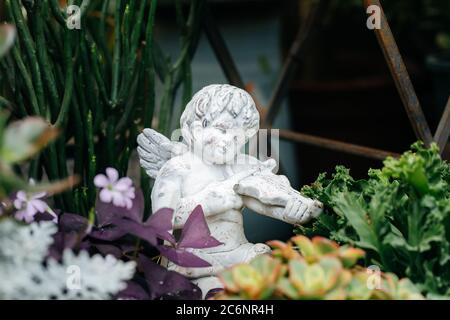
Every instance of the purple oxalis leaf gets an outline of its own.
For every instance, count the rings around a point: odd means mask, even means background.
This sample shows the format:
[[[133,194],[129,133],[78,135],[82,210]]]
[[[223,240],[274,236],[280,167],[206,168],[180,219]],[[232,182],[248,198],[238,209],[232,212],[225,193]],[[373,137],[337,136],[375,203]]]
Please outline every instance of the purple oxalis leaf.
[[[114,256],[115,258],[119,259],[122,257],[123,253],[121,249],[121,248],[118,247],[110,244],[103,244],[97,243],[99,244],[93,244],[93,245],[103,256],[110,255]]]
[[[149,300],[150,298],[148,294],[142,286],[133,281],[128,281],[127,284],[127,288],[122,291],[117,295],[117,299],[124,300]]]
[[[168,231],[172,230],[173,209],[167,208],[161,208],[151,215],[144,224],[144,225],[153,227],[153,228],[162,232],[164,231]]]
[[[89,226],[89,220],[84,217],[76,214],[66,213],[62,213],[64,214],[60,215],[58,225],[59,223],[59,229],[63,232],[75,232],[80,234],[84,234],[87,230]]]
[[[212,288],[214,289],[210,289],[205,296],[205,300],[208,300],[212,298],[217,294],[220,292],[222,292],[225,290],[222,288]]]
[[[74,249],[81,241],[80,234],[74,231],[70,231],[66,232],[60,231],[53,235],[53,242],[48,251],[48,256],[53,258],[56,260],[60,260],[62,256],[63,251],[66,249]]]
[[[79,245],[78,248],[80,250],[86,250],[86,251],[90,249],[91,247],[91,242],[85,238]]]
[[[37,212],[34,217],[34,221],[36,222],[45,221],[52,221],[54,220],[54,216],[47,212]]]
[[[161,255],[165,257],[174,263],[180,266],[185,267],[196,267],[198,268],[211,266],[211,264],[192,253],[183,248],[175,248],[163,245],[158,245],[157,247],[161,254]]]
[[[155,263],[148,258],[142,255],[140,255],[138,260],[139,266],[144,272],[147,284],[150,291],[150,298],[153,299],[169,298],[180,299],[201,299],[201,290],[189,280],[180,274],[172,271],[169,271],[165,268]]]
[[[89,227],[89,223],[87,219],[79,215],[68,213],[63,213],[59,215],[58,224],[59,229],[57,233],[52,236],[54,240],[51,246],[50,246],[48,255],[56,260],[60,260],[62,254],[65,249],[77,250],[82,248],[86,244],[82,242],[86,235]]]
[[[97,198],[95,208],[96,213],[99,226],[105,226],[111,223],[118,218],[125,217],[137,222],[142,222],[143,218],[144,208],[144,197],[141,189],[136,189],[135,193],[135,197],[132,201],[132,206],[129,210],[125,207],[119,207],[115,206],[111,203],[106,203]]]
[[[119,239],[127,234],[127,232],[120,228],[116,226],[106,226],[108,227],[97,228],[99,229],[95,229],[88,235],[92,238],[99,240],[110,241],[114,241]]]
[[[147,241],[154,246],[158,245],[157,244],[157,235],[154,229],[149,227],[147,228],[141,224],[129,219],[119,218],[113,221],[114,225],[121,230],[126,233],[134,235],[142,239]]]
[[[222,243],[213,237],[212,237],[206,221],[204,215],[203,211],[200,205],[197,205],[188,218],[183,228],[180,239],[177,246],[179,248],[206,248],[215,247],[222,244]]]
[[[126,218],[116,219],[113,223],[119,228],[124,231],[128,233],[139,237],[147,241],[151,244],[155,246],[157,245],[157,238],[168,241],[173,244],[175,243],[175,239],[172,234],[170,234],[167,230],[159,229],[154,228],[152,224],[146,225],[141,224]]]
[[[120,244],[119,246],[124,255],[131,253],[134,253],[136,250],[136,243],[130,244],[124,243],[126,244]]]

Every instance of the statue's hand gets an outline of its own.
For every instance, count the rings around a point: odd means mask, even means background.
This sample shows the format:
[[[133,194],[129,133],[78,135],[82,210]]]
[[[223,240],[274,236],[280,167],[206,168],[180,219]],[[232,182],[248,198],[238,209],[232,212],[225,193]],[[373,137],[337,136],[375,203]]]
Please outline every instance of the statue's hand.
[[[322,211],[323,205],[319,201],[303,197],[299,194],[292,194],[289,198],[282,214],[284,221],[293,224],[303,224],[314,218],[318,217]]]
[[[243,201],[242,196],[235,191],[234,186],[241,180],[261,170],[258,168],[253,168],[253,169],[242,171],[231,176],[227,179],[222,181],[213,182],[209,184],[201,191],[196,195],[196,202],[202,204],[206,215],[220,213],[231,209],[240,210],[243,206]]]
[[[204,202],[207,208],[214,212],[222,212],[231,209],[240,209],[243,205],[242,197],[236,193],[233,189],[231,184],[226,183],[222,182],[214,182],[207,186],[203,192],[203,196]]]
[[[206,206],[212,212],[222,212],[227,210],[232,209],[238,210],[242,208],[243,204],[242,196],[235,192],[234,187],[239,181],[255,173],[258,169],[252,169],[250,170],[242,171],[232,176],[225,180],[211,183],[201,192],[202,204]]]

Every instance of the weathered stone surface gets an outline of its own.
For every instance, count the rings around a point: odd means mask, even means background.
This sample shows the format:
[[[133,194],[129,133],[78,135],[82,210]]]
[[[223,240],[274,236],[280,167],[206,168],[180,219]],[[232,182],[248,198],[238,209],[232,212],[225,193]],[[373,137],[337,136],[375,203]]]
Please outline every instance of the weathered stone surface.
[[[151,196],[153,211],[166,207],[174,208],[174,229],[182,228],[190,213],[198,204],[202,206],[211,234],[224,244],[213,248],[191,250],[197,255],[210,263],[212,267],[204,268],[185,268],[169,263],[168,268],[184,274],[200,286],[204,294],[219,283],[213,278],[218,272],[234,264],[248,261],[258,255],[269,252],[270,248],[264,244],[250,244],[246,238],[243,230],[242,208],[247,207],[259,213],[293,224],[301,224],[320,214],[323,205],[319,202],[305,197],[291,187],[287,177],[272,173],[276,165],[275,160],[260,161],[253,157],[239,153],[242,147],[259,130],[259,115],[251,96],[243,90],[229,85],[210,85],[199,91],[187,105],[180,121],[183,139],[183,143],[173,142],[152,129],[146,129],[138,137],[140,164],[155,181]]]

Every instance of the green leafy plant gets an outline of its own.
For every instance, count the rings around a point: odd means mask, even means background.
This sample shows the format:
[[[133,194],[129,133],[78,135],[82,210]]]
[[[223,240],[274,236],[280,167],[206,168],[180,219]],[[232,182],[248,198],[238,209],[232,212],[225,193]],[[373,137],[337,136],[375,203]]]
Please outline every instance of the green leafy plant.
[[[7,55],[0,62],[0,102],[10,109],[13,117],[39,116],[45,119],[60,132],[58,139],[47,148],[43,154],[32,160],[27,176],[39,180],[46,175],[50,180],[62,179],[71,175],[80,176],[80,184],[72,190],[54,198],[56,208],[66,211],[78,212],[86,216],[95,203],[95,188],[92,181],[95,175],[107,167],[117,167],[121,175],[126,175],[131,154],[135,147],[137,134],[145,127],[151,127],[153,122],[163,134],[169,132],[171,115],[176,112],[175,97],[179,88],[183,88],[183,106],[191,96],[191,83],[190,62],[196,48],[200,33],[200,20],[204,0],[189,1],[187,12],[183,7],[180,0],[174,1],[181,34],[180,55],[173,60],[165,55],[153,37],[157,0],[103,1],[75,0],[62,1],[54,0],[28,1],[5,0],[5,10],[9,23],[16,26],[18,40]],[[146,208],[149,209],[149,179],[143,173],[141,185],[146,195]],[[159,80],[164,85],[160,101],[155,100],[155,83]],[[70,24],[79,14],[80,28]],[[67,8],[71,5],[77,5],[80,10],[71,13]],[[158,114],[157,119],[153,119],[156,110]]]
[[[54,182],[31,185],[17,173],[19,169],[18,165],[22,164],[27,160],[34,156],[51,141],[56,138],[58,133],[56,129],[52,127],[44,120],[38,117],[28,117],[22,120],[11,123],[7,125],[8,116],[4,113],[0,112],[0,200],[3,201],[3,210],[7,210],[10,205],[7,197],[16,191],[20,190],[37,192],[45,190],[48,194],[52,194],[60,192],[72,186],[76,183],[76,177],[70,177],[66,179]]]
[[[424,299],[418,289],[407,279],[399,279],[393,274],[387,274],[381,273],[373,275],[360,266],[356,265],[357,261],[365,256],[365,252],[360,249],[344,246],[340,247],[336,242],[320,237],[315,237],[311,240],[303,236],[295,236],[287,243],[276,241],[268,242],[274,249],[271,255],[260,255],[247,264],[240,264],[222,272],[220,277],[224,285],[224,291],[215,296],[216,299],[328,299]]]
[[[35,155],[58,135],[58,130],[43,119],[38,117],[27,117],[19,121],[8,124],[9,115],[7,112],[0,110],[0,199],[1,203],[0,208],[0,214],[10,211],[12,205],[8,198],[12,193],[19,190],[26,191],[39,191],[45,190],[50,194],[57,193],[73,186],[76,182],[73,176],[62,181],[31,186],[16,172],[20,169],[19,165],[30,158]],[[0,27],[0,60],[7,53],[14,43],[16,36],[16,31],[15,27],[5,24]],[[10,106],[10,102],[0,96],[0,106]]]
[[[319,199],[325,206],[325,211],[318,219],[310,224],[297,229],[297,233],[321,235],[340,242],[357,246],[367,250],[369,261],[380,266],[382,270],[408,277],[420,286],[421,290],[431,296],[450,295],[450,165],[440,157],[439,150],[436,144],[427,149],[419,142],[413,145],[411,151],[407,151],[399,159],[387,158],[382,169],[369,170],[368,179],[355,181],[347,169],[339,165],[330,179],[326,174],[320,174],[318,178],[312,185],[303,187],[302,191],[305,195]]]

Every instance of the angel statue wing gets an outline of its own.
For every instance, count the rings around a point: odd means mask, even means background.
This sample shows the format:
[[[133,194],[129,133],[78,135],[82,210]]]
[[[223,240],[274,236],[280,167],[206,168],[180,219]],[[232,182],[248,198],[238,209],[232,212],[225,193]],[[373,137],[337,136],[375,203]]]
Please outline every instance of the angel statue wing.
[[[152,129],[146,127],[142,133],[138,135],[137,140],[138,146],[137,150],[139,155],[141,167],[145,169],[146,173],[152,178],[155,179],[159,171],[165,163],[173,157],[180,155],[186,152],[188,148],[184,143],[172,141],[163,135]]]

